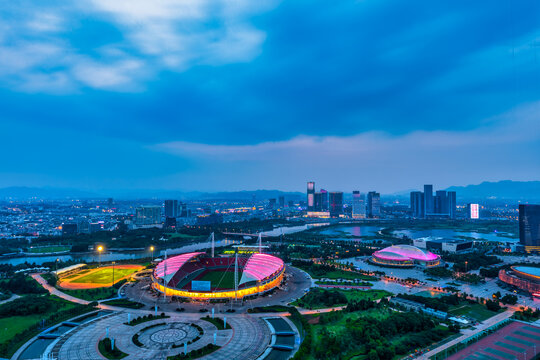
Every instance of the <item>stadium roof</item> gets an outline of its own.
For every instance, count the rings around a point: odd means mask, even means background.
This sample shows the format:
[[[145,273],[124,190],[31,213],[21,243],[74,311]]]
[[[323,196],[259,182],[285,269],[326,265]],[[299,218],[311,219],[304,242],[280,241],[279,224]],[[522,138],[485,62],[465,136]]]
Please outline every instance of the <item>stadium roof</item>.
[[[193,252],[179,255],[169,258],[163,261],[157,265],[155,273],[156,276],[165,280],[165,283],[168,283],[177,271],[187,262],[193,258],[201,254],[204,254],[204,252]]]
[[[281,259],[271,255],[259,253],[254,253],[248,260],[244,268],[241,279],[239,285],[250,281],[257,280],[261,280],[266,278],[280,270],[285,265]]]
[[[373,255],[379,258],[389,260],[403,260],[401,261],[409,260],[432,261],[438,259],[438,255],[432,253],[428,251],[414,246],[406,245],[395,245],[383,249],[376,252]]]

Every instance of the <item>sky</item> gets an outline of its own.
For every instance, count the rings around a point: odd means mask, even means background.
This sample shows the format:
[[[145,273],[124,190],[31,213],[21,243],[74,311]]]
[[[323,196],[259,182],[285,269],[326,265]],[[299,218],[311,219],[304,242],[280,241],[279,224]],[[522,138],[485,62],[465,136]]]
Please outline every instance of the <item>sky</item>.
[[[502,180],[540,180],[540,1],[528,0],[427,1],[347,0],[337,1],[309,0],[134,0],[20,1],[0,2],[0,187],[14,186],[65,187],[87,190],[144,189],[215,191],[269,189],[304,192],[308,179],[329,190],[376,190],[386,193],[418,188],[429,182],[437,188]]]

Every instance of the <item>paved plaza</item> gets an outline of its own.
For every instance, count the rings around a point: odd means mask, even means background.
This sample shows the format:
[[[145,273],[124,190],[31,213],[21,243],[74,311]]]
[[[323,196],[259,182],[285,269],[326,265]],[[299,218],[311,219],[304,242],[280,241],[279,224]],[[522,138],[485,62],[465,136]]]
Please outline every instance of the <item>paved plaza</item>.
[[[219,330],[211,323],[200,319],[200,314],[183,314],[164,319],[158,319],[142,323],[135,326],[126,325],[128,311],[123,311],[97,320],[85,326],[81,326],[66,334],[57,342],[52,351],[52,356],[59,360],[86,360],[103,359],[97,348],[98,342],[105,337],[108,329],[109,337],[115,339],[115,345],[122,351],[128,354],[125,360],[146,359],[164,360],[169,356],[178,354],[184,351],[184,342],[195,341],[187,346],[187,352],[200,348],[214,341],[214,334],[216,334],[216,342],[221,348],[207,357],[218,360],[226,360],[235,359],[242,360],[255,359],[265,351],[271,340],[270,330],[260,318],[247,315],[228,316],[227,321],[233,329]],[[136,333],[143,346],[137,346],[132,339]],[[197,328],[202,328],[202,335]]]

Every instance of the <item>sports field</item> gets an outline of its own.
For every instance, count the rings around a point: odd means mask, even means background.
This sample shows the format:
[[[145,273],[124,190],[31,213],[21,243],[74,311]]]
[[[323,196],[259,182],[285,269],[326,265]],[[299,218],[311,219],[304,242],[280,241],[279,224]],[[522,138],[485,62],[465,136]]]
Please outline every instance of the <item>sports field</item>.
[[[67,278],[61,279],[59,286],[66,289],[84,289],[113,286],[113,266],[108,266],[89,270],[79,275],[75,274],[77,276],[70,276]],[[123,279],[127,278],[132,274],[143,269],[143,266],[137,265],[116,265],[114,268],[114,281],[115,283]]]
[[[540,351],[540,327],[519,322],[511,322],[510,324],[498,330],[492,334],[470,345],[453,355],[447,358],[453,360],[463,359],[472,360],[502,359],[506,360],[525,359],[533,359]]]
[[[213,272],[208,272],[204,274],[196,280],[203,281],[211,281],[211,286],[213,290],[214,288],[221,289],[234,289],[234,271],[211,271]],[[239,280],[241,274],[239,272]]]

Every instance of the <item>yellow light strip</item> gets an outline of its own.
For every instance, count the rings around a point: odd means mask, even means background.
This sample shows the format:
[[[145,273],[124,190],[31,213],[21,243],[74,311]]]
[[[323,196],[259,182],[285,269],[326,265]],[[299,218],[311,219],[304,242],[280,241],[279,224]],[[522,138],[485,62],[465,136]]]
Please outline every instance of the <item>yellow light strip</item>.
[[[197,299],[214,299],[235,298],[235,291],[212,292],[208,293],[204,292],[194,292],[165,287],[157,282],[153,282],[153,287],[158,291],[165,294],[167,296],[176,296]],[[284,268],[279,276],[273,280],[265,284],[248,288],[239,289],[237,293],[238,298],[243,298],[243,297],[256,294],[261,293],[274,288],[278,286],[283,279],[284,273]]]

